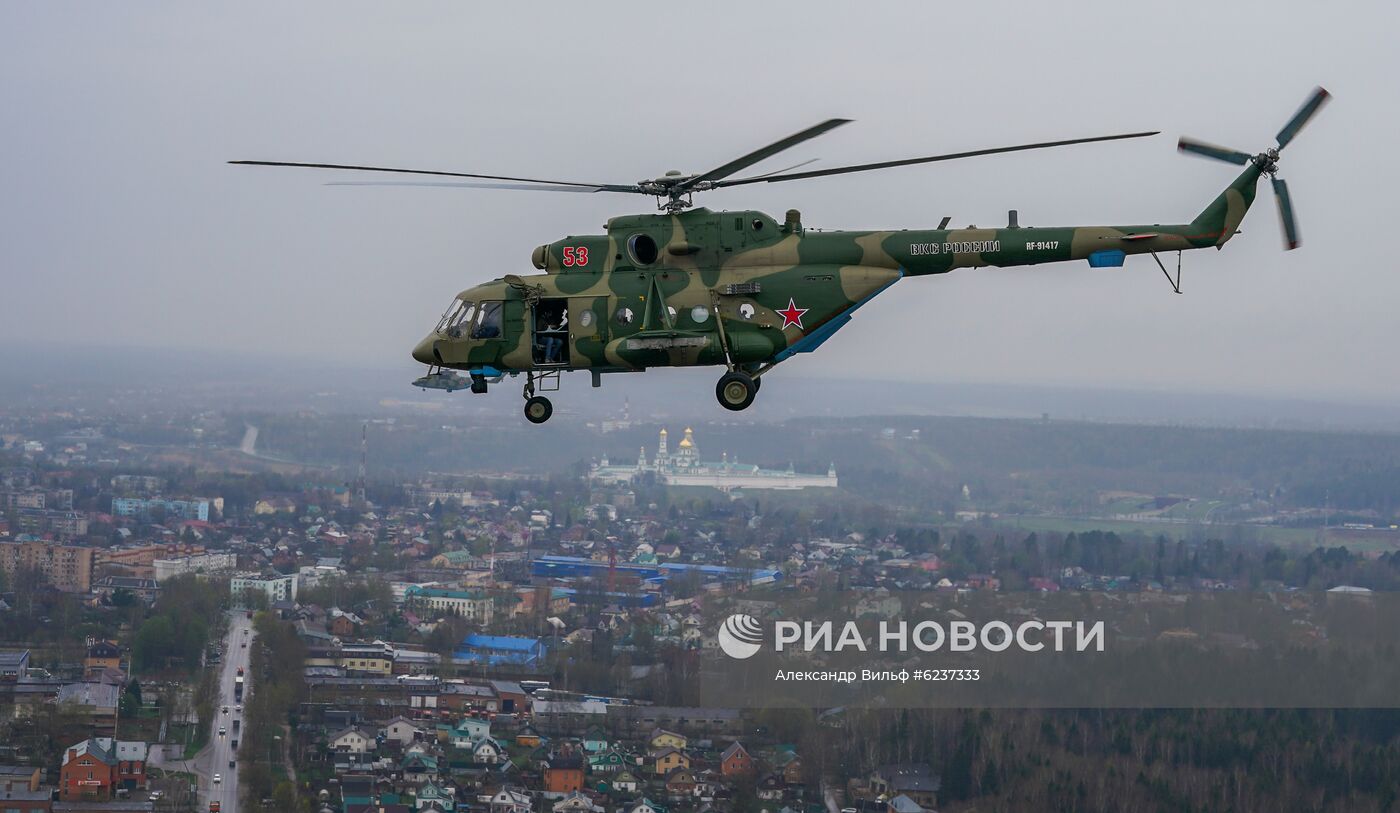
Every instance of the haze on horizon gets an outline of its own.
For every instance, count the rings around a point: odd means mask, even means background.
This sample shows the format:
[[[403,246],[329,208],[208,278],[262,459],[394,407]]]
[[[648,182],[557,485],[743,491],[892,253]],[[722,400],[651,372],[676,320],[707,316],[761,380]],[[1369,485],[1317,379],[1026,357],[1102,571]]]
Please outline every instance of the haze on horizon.
[[[1392,359],[1400,288],[1389,232],[1400,171],[1389,155],[1397,127],[1393,7],[1366,1],[1339,13],[1319,4],[1185,4],[1163,11],[1098,1],[1073,6],[957,7],[914,3],[859,10],[847,5],[650,4],[506,6],[451,4],[7,4],[0,8],[0,99],[7,145],[0,163],[0,341],[207,348],[404,369],[404,385],[421,370],[407,355],[458,290],[506,273],[530,273],[530,249],[568,234],[598,233],[608,216],[652,209],[649,198],[481,190],[326,186],[329,181],[378,179],[320,171],[227,166],[230,158],[355,163],[625,183],[673,169],[697,172],[833,115],[856,122],[757,167],[760,172],[819,157],[813,168],[1059,138],[1160,128],[1151,138],[704,194],[698,201],[715,209],[802,210],[805,225],[818,228],[929,228],[949,214],[955,224],[1001,225],[1012,207],[1026,226],[1188,221],[1232,179],[1235,168],[1176,154],[1179,134],[1254,152],[1265,147],[1315,84],[1325,85],[1336,98],[1285,153],[1281,166],[1297,208],[1305,246],[1285,254],[1267,185],[1227,249],[1187,253],[1179,297],[1147,256],[1110,271],[1073,263],[1012,270],[985,269],[906,281],[873,302],[819,352],[787,362],[775,377],[947,380],[1248,393],[1335,400],[1400,401]],[[708,399],[714,376],[701,371],[678,397]]]

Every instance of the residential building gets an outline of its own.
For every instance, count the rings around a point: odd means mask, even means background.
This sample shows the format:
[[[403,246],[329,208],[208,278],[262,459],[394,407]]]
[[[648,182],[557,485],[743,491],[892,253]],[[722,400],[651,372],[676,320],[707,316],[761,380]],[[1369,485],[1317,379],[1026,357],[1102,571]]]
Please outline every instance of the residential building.
[[[648,746],[652,749],[684,749],[687,745],[687,738],[681,734],[661,728],[655,728],[648,737]]]
[[[77,682],[63,685],[59,690],[56,701],[60,704],[70,703],[80,707],[90,715],[93,726],[104,733],[114,732],[121,687],[105,682]]]
[[[935,809],[937,804],[937,794],[941,787],[941,777],[934,773],[929,765],[917,763],[900,763],[880,765],[869,777],[869,788],[873,794],[882,795],[889,799],[904,795],[914,803],[926,809]]]
[[[347,753],[364,754],[374,750],[376,746],[376,738],[374,733],[360,727],[351,727],[332,734],[328,739],[329,747],[334,751]]]
[[[462,617],[469,621],[485,625],[490,623],[493,615],[493,600],[489,595],[481,591],[463,591],[413,586],[406,591],[405,598],[409,606],[417,608],[425,608],[454,614]]]
[[[22,650],[0,650],[0,681],[11,682],[22,680],[27,674],[30,661],[30,649]]]
[[[753,773],[753,765],[751,757],[742,744],[736,741],[729,746],[721,755],[721,774],[726,777],[746,775]]]
[[[39,790],[44,770],[35,766],[7,765],[0,765],[0,786],[9,785],[17,788],[22,787],[31,790]]]
[[[59,538],[68,539],[85,536],[88,532],[88,522],[87,515],[79,512],[59,510],[27,509],[17,511],[17,525],[20,532],[36,534],[50,533]]]
[[[396,716],[388,721],[381,727],[380,732],[387,740],[394,740],[406,746],[417,740],[426,736],[429,730],[418,724],[402,716]]]
[[[676,768],[690,768],[690,759],[684,752],[674,748],[665,748],[651,755],[650,762],[654,774],[658,776],[664,776]]]
[[[120,474],[112,477],[110,483],[114,491],[123,495],[149,495],[157,493],[164,489],[165,483],[163,478],[152,476],[125,474]]]
[[[60,798],[64,801],[109,800],[116,788],[137,789],[144,788],[146,784],[146,762],[149,748],[145,742],[121,741],[106,737],[89,739],[68,748],[63,755],[60,773]]]
[[[162,582],[180,575],[191,573],[200,573],[211,574],[228,572],[237,568],[237,555],[232,553],[206,553],[197,555],[157,559],[153,561],[154,577],[157,582]]]
[[[296,601],[298,581],[297,575],[274,575],[266,577],[247,573],[235,575],[230,581],[230,592],[236,601],[241,601],[249,592],[260,592],[265,595],[269,604],[279,601]]]
[[[504,786],[495,794],[491,798],[489,805],[490,813],[531,813],[533,807],[530,795],[522,789],[517,787]]]
[[[110,597],[119,591],[130,593],[147,602],[154,601],[159,592],[159,587],[154,579],[110,575],[99,578],[93,582],[92,591],[98,595]]]
[[[84,662],[84,669],[85,673],[101,672],[106,669],[120,670],[123,650],[113,642],[104,640],[95,642],[89,646]]]
[[[545,791],[549,793],[567,794],[582,791],[584,784],[584,763],[580,755],[570,750],[555,755],[550,758],[543,777]]]
[[[343,638],[347,638],[355,635],[363,625],[363,621],[356,614],[335,608],[331,610],[331,617],[328,627],[330,634]]]
[[[128,497],[114,497],[112,501],[112,515],[135,518],[142,521],[188,520],[209,521],[211,514],[211,508],[222,508],[222,499],[213,500],[202,498],[176,499]]]
[[[415,795],[415,808],[421,811],[430,806],[445,813],[453,813],[456,809],[455,790],[449,786],[440,786],[432,782],[428,782],[418,788]]]
[[[0,566],[10,578],[19,570],[37,570],[51,586],[65,592],[87,593],[91,590],[94,555],[94,548],[68,546],[41,541],[20,542],[0,542]]]
[[[32,788],[27,782],[10,780],[0,775],[0,811],[7,813],[49,813],[52,809],[52,788],[36,785]]]
[[[603,813],[604,808],[594,804],[588,796],[576,790],[552,805],[552,813]]]

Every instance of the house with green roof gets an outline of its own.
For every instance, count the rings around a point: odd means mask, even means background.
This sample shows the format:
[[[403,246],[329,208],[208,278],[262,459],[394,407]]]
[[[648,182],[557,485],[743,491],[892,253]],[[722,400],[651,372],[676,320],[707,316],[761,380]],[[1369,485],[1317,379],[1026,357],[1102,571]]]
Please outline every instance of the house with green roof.
[[[430,805],[434,805],[446,813],[453,813],[456,804],[455,793],[452,788],[437,785],[432,782],[428,782],[418,788],[415,797],[414,806],[416,810],[422,810]]]

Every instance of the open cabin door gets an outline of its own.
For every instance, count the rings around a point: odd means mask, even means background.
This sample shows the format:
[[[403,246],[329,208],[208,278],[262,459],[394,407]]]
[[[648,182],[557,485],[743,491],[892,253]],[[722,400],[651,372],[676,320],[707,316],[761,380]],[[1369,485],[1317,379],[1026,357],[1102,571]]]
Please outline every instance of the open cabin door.
[[[604,348],[608,340],[608,312],[609,298],[605,296],[573,297],[568,300],[569,325],[568,338],[568,348],[571,366],[575,368],[581,368],[606,365]]]

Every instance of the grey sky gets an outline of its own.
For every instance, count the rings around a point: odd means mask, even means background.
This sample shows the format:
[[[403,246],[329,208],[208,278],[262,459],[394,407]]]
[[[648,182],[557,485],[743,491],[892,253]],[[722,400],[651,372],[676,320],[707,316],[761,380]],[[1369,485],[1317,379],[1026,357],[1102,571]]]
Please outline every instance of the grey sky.
[[[1297,204],[1305,247],[1285,255],[1267,187],[1227,250],[1187,253],[1183,296],[1174,296],[1149,258],[1131,258],[1126,269],[1090,271],[1084,263],[970,272],[906,281],[870,305],[821,352],[792,361],[786,374],[1179,388],[1400,400],[1394,362],[1400,282],[1394,258],[1397,108],[1396,6],[1382,3],[1019,4],[1015,12],[982,4],[614,4],[606,14],[598,4],[84,4],[0,3],[0,277],[0,338],[207,347],[403,365],[406,378],[418,374],[407,354],[457,290],[505,273],[527,273],[531,248],[570,233],[597,233],[607,216],[651,208],[647,198],[476,190],[326,187],[336,173],[226,166],[234,158],[363,163],[627,183],[674,168],[699,171],[832,115],[857,121],[760,167],[762,171],[816,156],[827,166],[1053,138],[1161,128],[1158,138],[708,193],[710,208],[801,209],[808,227],[930,227],[947,213],[956,224],[1000,225],[1011,207],[1026,225],[1180,222],[1193,216],[1234,176],[1232,167],[1176,154],[1180,133],[1251,151],[1263,148],[1316,83],[1337,98],[1286,152],[1282,167]],[[870,363],[865,356],[892,343],[903,349],[901,361]],[[697,394],[708,398],[709,375],[695,372]]]

